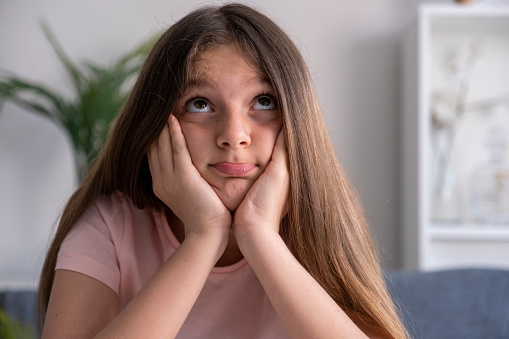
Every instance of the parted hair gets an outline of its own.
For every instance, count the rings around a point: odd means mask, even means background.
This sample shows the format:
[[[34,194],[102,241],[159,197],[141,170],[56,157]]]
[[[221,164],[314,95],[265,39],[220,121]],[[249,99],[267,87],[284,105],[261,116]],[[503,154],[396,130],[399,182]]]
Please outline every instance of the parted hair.
[[[149,55],[128,98],[113,127],[109,139],[91,170],[69,200],[62,213],[56,233],[48,251],[41,274],[39,288],[39,317],[44,321],[54,278],[57,255],[63,240],[84,212],[101,195],[110,194],[118,190],[130,197],[137,208],[164,209],[165,205],[154,195],[146,152],[162,131],[175,104],[185,90],[191,78],[193,62],[201,51],[221,45],[235,44],[252,63],[256,64],[270,82],[276,92],[286,138],[290,175],[289,213],[282,221],[281,232],[291,252],[303,266],[321,285],[342,309],[349,313],[355,312],[371,325],[392,338],[406,338],[407,335],[385,285],[369,228],[360,203],[337,159],[323,120],[306,63],[295,45],[283,30],[265,15],[250,7],[239,4],[228,4],[220,7],[203,7],[190,13],[174,24],[162,34]]]

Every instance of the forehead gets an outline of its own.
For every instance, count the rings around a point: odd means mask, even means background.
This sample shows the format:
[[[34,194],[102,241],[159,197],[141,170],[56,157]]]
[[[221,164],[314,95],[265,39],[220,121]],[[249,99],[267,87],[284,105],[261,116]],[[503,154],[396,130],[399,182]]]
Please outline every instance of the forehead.
[[[233,44],[214,46],[197,53],[192,62],[188,76],[186,87],[194,87],[217,77],[234,77],[240,75],[249,82],[255,84],[265,84],[270,83],[268,76],[262,71],[260,67],[247,56],[240,48]]]

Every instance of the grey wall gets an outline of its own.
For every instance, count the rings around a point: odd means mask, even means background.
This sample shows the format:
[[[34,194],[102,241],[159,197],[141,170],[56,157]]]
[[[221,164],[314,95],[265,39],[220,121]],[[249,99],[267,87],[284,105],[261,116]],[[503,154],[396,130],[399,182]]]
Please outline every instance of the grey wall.
[[[395,268],[401,260],[399,252],[398,181],[399,134],[398,130],[399,100],[399,35],[420,1],[401,0],[315,1],[259,0],[247,2],[263,11],[281,24],[299,46],[309,64],[329,129],[340,157],[358,190],[365,207],[386,268]],[[154,0],[114,0],[108,1],[44,0],[0,1],[0,76],[11,72],[48,85],[70,96],[63,71],[37,24],[42,19],[47,21],[72,59],[102,60],[106,63],[151,35],[165,28],[202,2],[198,1]],[[63,133],[48,121],[7,103],[0,114],[0,267],[0,285],[34,285],[50,235],[63,204],[74,188],[73,162],[70,147]]]

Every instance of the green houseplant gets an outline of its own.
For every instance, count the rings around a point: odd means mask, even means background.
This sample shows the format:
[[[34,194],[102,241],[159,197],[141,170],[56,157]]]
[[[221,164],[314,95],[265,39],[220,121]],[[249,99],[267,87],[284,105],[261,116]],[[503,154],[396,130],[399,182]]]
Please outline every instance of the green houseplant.
[[[0,77],[0,102],[10,101],[19,106],[46,117],[50,119],[67,134],[73,147],[76,168],[79,182],[84,178],[105,143],[111,124],[127,98],[128,92],[146,57],[155,42],[154,38],[144,42],[106,67],[90,62],[75,63],[67,55],[47,25],[42,23],[41,28],[57,56],[63,65],[72,87],[74,94],[72,99],[67,98],[44,85],[34,83],[16,76]]]
[[[36,339],[36,332],[35,327],[31,324],[25,324],[13,319],[7,315],[6,311],[0,310],[0,338],[5,339]]]

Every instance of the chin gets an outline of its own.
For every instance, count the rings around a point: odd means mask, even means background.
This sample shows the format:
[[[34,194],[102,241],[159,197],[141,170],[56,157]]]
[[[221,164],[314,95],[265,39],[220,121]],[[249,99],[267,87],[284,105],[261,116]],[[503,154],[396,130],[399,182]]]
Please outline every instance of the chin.
[[[239,183],[237,182],[231,183],[220,189],[218,188],[214,188],[218,196],[223,203],[226,207],[226,208],[232,212],[236,210],[242,202],[250,188],[251,188],[252,184],[251,182],[247,182],[243,180],[243,181]]]

